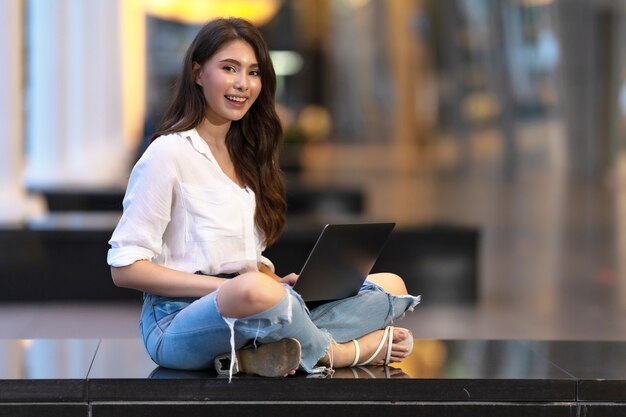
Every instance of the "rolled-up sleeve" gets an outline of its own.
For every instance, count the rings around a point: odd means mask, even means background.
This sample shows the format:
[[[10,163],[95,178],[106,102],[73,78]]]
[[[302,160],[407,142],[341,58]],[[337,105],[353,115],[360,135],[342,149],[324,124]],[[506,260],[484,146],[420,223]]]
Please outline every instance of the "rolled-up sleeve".
[[[272,261],[266,257],[265,256],[261,256],[260,259],[260,263],[264,265],[270,269],[271,271],[275,273],[276,272],[275,267]]]
[[[177,150],[173,138],[162,137],[151,144],[132,170],[123,203],[123,214],[109,241],[110,247],[107,256],[108,264],[115,267],[127,266],[138,260],[150,260],[159,255],[162,249],[164,231],[171,219],[171,214],[174,188],[177,181],[176,159],[173,154]]]

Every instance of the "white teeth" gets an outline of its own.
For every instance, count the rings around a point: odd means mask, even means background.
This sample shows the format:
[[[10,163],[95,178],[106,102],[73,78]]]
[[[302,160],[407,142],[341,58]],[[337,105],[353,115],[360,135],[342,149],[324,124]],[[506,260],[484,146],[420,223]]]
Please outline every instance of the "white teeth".
[[[239,102],[241,103],[242,102],[246,101],[246,98],[242,97],[230,96],[226,96],[226,98],[232,101]]]

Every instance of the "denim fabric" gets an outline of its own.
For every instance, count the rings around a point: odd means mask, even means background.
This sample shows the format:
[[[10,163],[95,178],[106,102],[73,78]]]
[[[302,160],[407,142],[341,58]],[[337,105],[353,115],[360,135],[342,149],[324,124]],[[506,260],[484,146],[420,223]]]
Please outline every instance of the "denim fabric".
[[[387,293],[374,283],[366,281],[357,296],[327,303],[311,310],[310,317],[315,325],[328,331],[336,342],[343,343],[383,328],[404,317],[406,311],[412,311],[419,302],[420,297],[408,296],[394,296]]]
[[[185,370],[195,370],[211,368],[217,355],[237,350],[252,343],[269,343],[289,337],[299,340],[302,347],[302,358],[301,369],[310,373],[317,371],[316,364],[327,351],[332,340],[341,343],[383,328],[401,317],[419,302],[419,298],[410,296],[391,296],[374,284],[366,281],[358,295],[322,305],[309,311],[300,297],[292,288],[286,285],[286,294],[281,301],[266,311],[241,319],[225,319],[220,315],[216,302],[217,291],[199,299],[163,297],[145,293],[140,326],[145,346],[152,360],[163,367]],[[231,330],[229,323],[234,327],[234,343],[231,347]]]

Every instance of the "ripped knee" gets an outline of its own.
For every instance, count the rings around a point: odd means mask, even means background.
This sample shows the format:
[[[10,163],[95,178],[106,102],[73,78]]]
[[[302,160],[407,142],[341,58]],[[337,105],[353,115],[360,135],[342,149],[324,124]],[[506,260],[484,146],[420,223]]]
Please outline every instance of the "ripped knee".
[[[285,295],[286,291],[284,287],[273,279],[262,273],[258,272],[249,272],[238,276],[230,280],[221,286],[217,295],[216,300],[221,314],[227,317],[242,318],[248,316],[267,310],[279,302]]]

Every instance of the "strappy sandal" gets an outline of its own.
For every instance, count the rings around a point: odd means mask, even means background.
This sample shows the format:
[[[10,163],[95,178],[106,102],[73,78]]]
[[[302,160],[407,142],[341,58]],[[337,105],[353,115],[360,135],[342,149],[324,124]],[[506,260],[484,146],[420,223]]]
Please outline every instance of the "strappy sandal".
[[[388,365],[391,361],[391,355],[393,340],[393,334],[394,326],[387,326],[380,341],[379,345],[373,354],[369,358],[364,361],[359,363],[360,353],[361,350],[358,342],[355,338],[351,341],[355,344],[355,357],[354,362],[350,365],[351,367],[368,365],[376,358],[387,342],[387,350],[384,361],[384,365]],[[407,338],[397,343],[398,344],[408,346],[409,348],[407,355],[411,353],[413,348],[413,334],[407,329],[403,329],[408,334]]]
[[[249,347],[241,349],[236,352],[236,361],[233,368],[233,374],[240,373],[256,374],[261,376],[270,377],[282,377],[299,367],[301,360],[301,346],[298,340],[291,338],[287,338],[276,342],[260,345],[257,347]],[[219,375],[230,375],[231,357],[231,353],[227,353],[215,357],[215,369]]]

